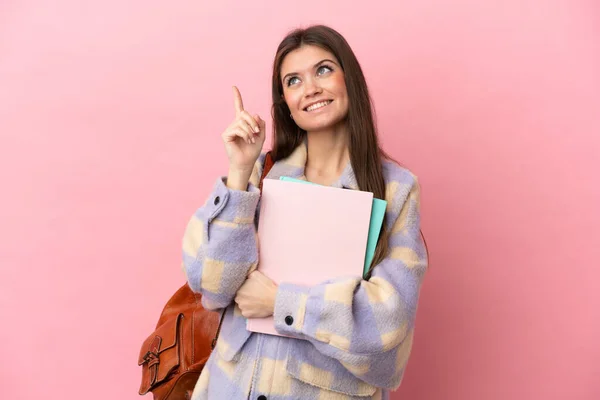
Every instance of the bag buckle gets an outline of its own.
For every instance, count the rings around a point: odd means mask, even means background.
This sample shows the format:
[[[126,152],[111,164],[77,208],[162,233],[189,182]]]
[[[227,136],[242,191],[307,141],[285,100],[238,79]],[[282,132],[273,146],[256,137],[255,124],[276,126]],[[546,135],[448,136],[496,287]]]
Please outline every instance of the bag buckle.
[[[148,351],[144,354],[143,359],[145,363],[148,363],[148,368],[153,366],[159,364],[160,359],[158,353],[162,339],[160,336],[155,336],[154,340],[151,343]]]
[[[148,351],[143,357],[144,363],[148,363],[148,367],[151,367],[159,363],[159,357],[157,353],[156,352]]]

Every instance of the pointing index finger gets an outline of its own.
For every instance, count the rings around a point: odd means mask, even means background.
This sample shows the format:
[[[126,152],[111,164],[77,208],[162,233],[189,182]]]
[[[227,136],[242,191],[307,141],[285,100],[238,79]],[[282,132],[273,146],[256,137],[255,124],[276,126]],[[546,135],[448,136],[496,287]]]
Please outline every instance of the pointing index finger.
[[[233,85],[234,105],[236,114],[237,114],[241,113],[244,109],[243,107],[243,103],[241,95],[237,87]]]

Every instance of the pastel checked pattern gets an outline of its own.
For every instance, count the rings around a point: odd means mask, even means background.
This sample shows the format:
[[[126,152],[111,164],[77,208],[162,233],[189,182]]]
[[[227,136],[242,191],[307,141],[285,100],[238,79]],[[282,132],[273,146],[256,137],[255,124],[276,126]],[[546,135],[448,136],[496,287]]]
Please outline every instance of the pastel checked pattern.
[[[409,171],[390,161],[383,164],[387,201],[386,220],[390,235],[388,256],[374,268],[372,276],[368,281],[361,279],[359,275],[332,279],[312,287],[302,287],[287,282],[279,285],[274,314],[276,331],[292,337],[274,336],[248,332],[245,328],[246,322],[233,300],[248,273],[258,266],[257,229],[260,194],[257,188],[265,157],[263,153],[255,165],[247,192],[227,189],[223,178],[218,179],[205,204],[197,210],[188,223],[183,240],[183,269],[192,290],[202,293],[204,308],[217,311],[228,307],[217,345],[197,383],[192,399],[257,399],[264,395],[268,400],[315,399],[388,399],[390,390],[399,388],[410,354],[414,336],[414,323],[421,284],[427,267],[427,255],[420,233],[419,202],[419,186],[415,176]],[[307,153],[303,143],[287,159],[278,161],[267,175],[267,179],[278,179],[281,175],[303,179]],[[359,190],[352,168],[349,163],[340,179],[331,186]],[[293,321],[289,326],[285,317],[292,317]]]

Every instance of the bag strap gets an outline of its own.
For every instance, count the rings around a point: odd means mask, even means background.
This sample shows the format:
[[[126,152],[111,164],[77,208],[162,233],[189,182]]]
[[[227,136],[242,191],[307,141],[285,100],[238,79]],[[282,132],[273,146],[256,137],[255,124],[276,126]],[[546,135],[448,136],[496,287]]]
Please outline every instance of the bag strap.
[[[266,153],[265,161],[263,169],[258,186],[261,193],[262,193],[262,187],[263,181],[271,169],[274,163],[270,151]],[[225,307],[222,312],[217,330],[214,338],[211,343],[211,350],[216,346],[217,339],[218,339],[222,324],[227,308]]]
[[[259,189],[262,194],[262,188],[263,182],[265,178],[273,166],[274,162],[270,151],[266,153],[265,161],[262,173],[260,178],[259,185]]]

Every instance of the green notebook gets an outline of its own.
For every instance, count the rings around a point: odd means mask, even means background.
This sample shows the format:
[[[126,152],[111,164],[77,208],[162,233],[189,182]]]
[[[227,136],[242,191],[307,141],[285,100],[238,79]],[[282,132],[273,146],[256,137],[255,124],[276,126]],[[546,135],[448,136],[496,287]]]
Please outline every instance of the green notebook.
[[[376,247],[386,210],[387,204],[385,200],[374,198],[372,208],[370,221],[365,259],[364,265],[363,276],[365,276],[374,257]],[[315,184],[311,182],[307,181],[284,176],[279,178],[281,180],[300,183]]]

